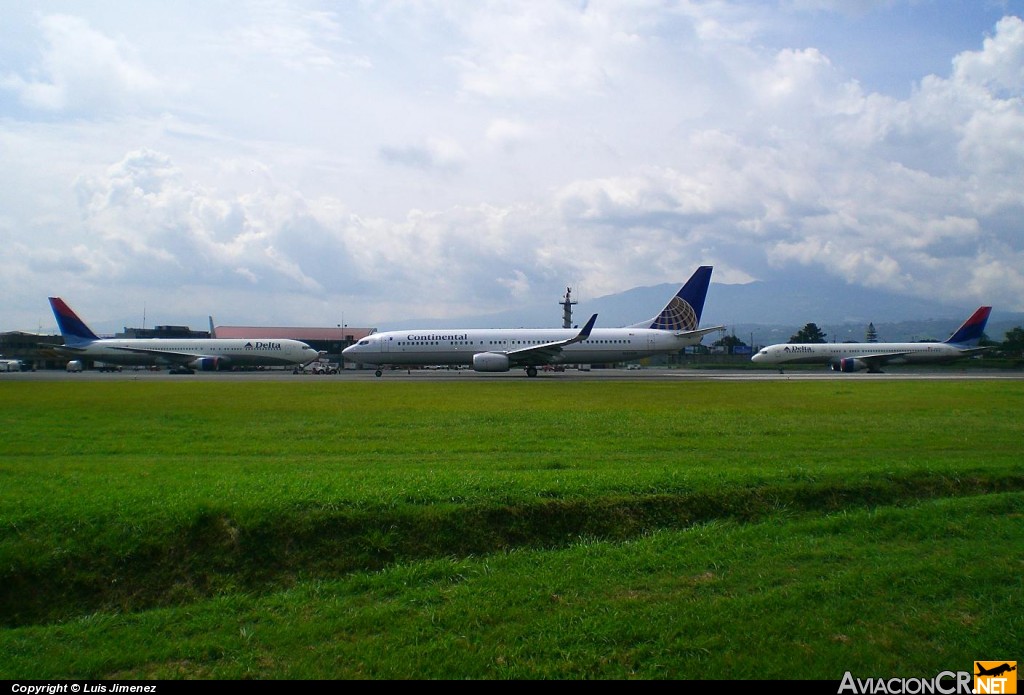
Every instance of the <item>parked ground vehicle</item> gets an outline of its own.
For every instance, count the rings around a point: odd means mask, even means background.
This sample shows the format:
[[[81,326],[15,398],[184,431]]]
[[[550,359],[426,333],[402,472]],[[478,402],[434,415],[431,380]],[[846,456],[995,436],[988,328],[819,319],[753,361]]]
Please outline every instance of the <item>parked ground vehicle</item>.
[[[293,374],[303,374],[332,375],[337,374],[339,370],[339,364],[319,361],[314,361],[302,367],[297,367],[293,370]]]

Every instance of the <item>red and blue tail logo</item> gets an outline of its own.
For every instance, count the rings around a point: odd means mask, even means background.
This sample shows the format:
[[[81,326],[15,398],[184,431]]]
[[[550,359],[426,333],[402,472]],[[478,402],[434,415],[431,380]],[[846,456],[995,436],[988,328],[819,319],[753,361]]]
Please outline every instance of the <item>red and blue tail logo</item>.
[[[947,343],[958,345],[974,345],[980,340],[984,332],[985,327],[992,307],[984,306],[978,308],[970,318],[962,324],[946,342]]]
[[[98,336],[89,328],[61,298],[50,297],[49,301],[61,333],[65,341],[65,345],[71,345],[87,343],[98,340]]]

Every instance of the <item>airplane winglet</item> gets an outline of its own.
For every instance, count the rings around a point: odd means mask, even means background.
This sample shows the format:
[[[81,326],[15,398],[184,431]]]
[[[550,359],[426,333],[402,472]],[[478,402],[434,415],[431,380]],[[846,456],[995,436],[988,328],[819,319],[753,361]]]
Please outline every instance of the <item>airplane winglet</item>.
[[[595,312],[574,340],[574,342],[579,342],[588,338],[595,324],[598,315]]]

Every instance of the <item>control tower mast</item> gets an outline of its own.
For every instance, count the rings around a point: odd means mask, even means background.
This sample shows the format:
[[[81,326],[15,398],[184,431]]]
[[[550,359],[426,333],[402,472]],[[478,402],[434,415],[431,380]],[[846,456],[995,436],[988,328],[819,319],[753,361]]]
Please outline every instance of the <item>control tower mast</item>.
[[[563,308],[563,328],[572,328],[572,305],[578,304],[576,300],[571,300],[571,287],[567,287],[566,290],[565,295],[560,303]]]

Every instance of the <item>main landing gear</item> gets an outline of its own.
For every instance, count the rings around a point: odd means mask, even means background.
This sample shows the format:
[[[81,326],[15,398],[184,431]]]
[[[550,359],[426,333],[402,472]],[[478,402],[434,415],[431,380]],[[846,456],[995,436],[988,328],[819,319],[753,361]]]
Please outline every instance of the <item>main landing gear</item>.
[[[534,366],[527,366],[526,369],[526,373],[528,377],[532,378],[537,376],[537,368]]]

